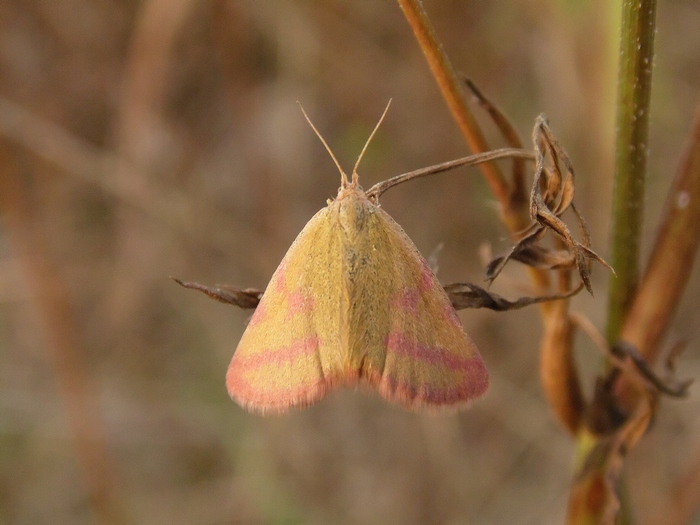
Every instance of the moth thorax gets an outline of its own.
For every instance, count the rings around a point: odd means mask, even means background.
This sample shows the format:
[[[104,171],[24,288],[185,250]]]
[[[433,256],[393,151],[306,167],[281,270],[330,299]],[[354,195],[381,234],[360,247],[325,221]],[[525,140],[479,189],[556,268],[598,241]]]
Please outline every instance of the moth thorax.
[[[354,240],[363,228],[367,211],[365,199],[355,195],[351,195],[338,201],[339,208],[338,213],[339,222],[345,234],[351,242]]]

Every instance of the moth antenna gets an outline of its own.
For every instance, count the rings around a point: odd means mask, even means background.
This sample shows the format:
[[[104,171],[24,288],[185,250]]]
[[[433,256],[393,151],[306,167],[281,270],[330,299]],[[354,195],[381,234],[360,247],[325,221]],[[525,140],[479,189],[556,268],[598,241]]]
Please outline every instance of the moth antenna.
[[[353,169],[352,176],[352,184],[356,185],[358,181],[358,177],[357,170],[367,148],[372,139],[383,121],[387,113],[392,100],[390,98],[384,111],[374,129],[367,140],[357,160]]]
[[[338,161],[329,146],[324,139],[320,133],[316,128],[308,116],[300,102],[297,102],[305,118],[317,136],[323,144],[333,160],[339,171],[341,175],[341,186],[345,188],[348,184],[347,176],[341,167]]]

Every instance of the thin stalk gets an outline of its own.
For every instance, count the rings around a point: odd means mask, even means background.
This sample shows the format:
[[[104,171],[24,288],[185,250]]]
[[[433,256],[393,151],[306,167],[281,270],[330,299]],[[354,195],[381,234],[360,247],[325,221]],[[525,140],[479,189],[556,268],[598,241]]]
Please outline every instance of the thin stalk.
[[[613,219],[610,261],[617,274],[611,281],[608,298],[608,320],[606,338],[611,345],[618,339],[627,313],[636,293],[639,277],[640,241],[643,222],[643,204],[648,152],[648,130],[655,28],[656,0],[624,0],[622,6],[616,125],[615,165],[612,215]],[[594,481],[601,478],[608,479],[611,475],[608,454],[596,455],[602,444],[598,437],[592,438],[584,426],[577,436],[577,458],[585,458],[570,497],[567,524],[588,524],[599,523],[617,513],[616,524],[630,524],[631,517],[624,492],[616,502],[614,494],[608,494],[611,499],[602,504],[600,487]],[[613,508],[618,505],[623,511],[618,514]],[[594,399],[594,404],[605,399]]]
[[[514,159],[523,159],[535,161],[535,155],[530,151],[522,149],[512,148],[504,148],[481,153],[416,170],[398,175],[372,186],[366,193],[367,196],[377,198],[386,191],[392,187],[417,178],[442,173],[458,167],[477,165],[483,165],[494,160],[507,158]]]
[[[622,7],[620,59],[618,74],[615,165],[612,214],[613,220],[610,262],[617,275],[611,281],[608,299],[608,312],[607,338],[610,344],[617,340],[626,314],[638,285],[640,241],[643,222],[643,204],[648,152],[648,131],[655,29],[656,0],[625,0]]]

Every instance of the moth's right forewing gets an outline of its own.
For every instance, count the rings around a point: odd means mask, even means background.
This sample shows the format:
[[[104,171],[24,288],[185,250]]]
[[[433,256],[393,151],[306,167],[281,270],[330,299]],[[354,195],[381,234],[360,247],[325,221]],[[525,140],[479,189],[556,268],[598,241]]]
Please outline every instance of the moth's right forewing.
[[[411,408],[453,407],[466,404],[484,394],[488,385],[488,373],[476,346],[465,332],[444,290],[427,263],[405,232],[386,212],[377,206],[368,222],[361,251],[367,258],[367,263],[360,266],[353,290],[351,347],[352,361],[361,368],[363,377],[387,399]]]

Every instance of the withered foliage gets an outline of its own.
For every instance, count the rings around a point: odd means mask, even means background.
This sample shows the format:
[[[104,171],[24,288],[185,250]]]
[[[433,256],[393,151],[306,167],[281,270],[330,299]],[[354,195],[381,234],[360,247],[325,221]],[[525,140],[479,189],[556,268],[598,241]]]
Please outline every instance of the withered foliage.
[[[603,525],[614,525],[620,508],[619,491],[620,476],[626,455],[645,433],[652,419],[656,402],[655,396],[650,393],[638,406],[634,413],[625,421],[618,431],[598,440],[579,468],[573,480],[568,507],[568,523],[578,523],[585,522]]]
[[[471,308],[485,308],[496,311],[504,311],[522,308],[534,304],[551,301],[565,299],[575,295],[582,289],[582,285],[574,289],[567,293],[532,297],[524,297],[514,300],[509,300],[474,284],[465,282],[452,284],[443,286],[453,306],[456,310]]]
[[[223,284],[217,285],[210,287],[194,282],[186,282],[173,277],[174,281],[183,287],[199,291],[220,302],[233,305],[243,309],[253,309],[257,307],[264,292],[263,291],[250,288],[244,289],[239,289],[229,285]]]
[[[614,368],[608,377],[598,379],[596,386],[595,403],[590,405],[586,431],[596,438],[593,448],[587,452],[584,460],[578,467],[573,482],[568,505],[569,523],[576,523],[588,520],[592,522],[609,525],[614,524],[620,508],[619,483],[625,456],[646,432],[653,420],[660,396],[686,397],[691,380],[672,385],[665,382],[656,375],[635,346],[625,342],[619,342],[610,349],[598,334],[592,333],[592,337],[603,349]],[[626,374],[638,395],[638,403],[630,414],[615,410],[617,395],[615,391],[616,379],[619,374]],[[590,332],[592,326],[584,326],[584,331]]]
[[[533,139],[536,162],[530,200],[530,215],[534,222],[527,230],[507,255],[493,259],[487,267],[487,279],[490,283],[499,275],[509,260],[513,259],[532,267],[544,269],[576,269],[586,289],[592,294],[590,278],[590,259],[596,260],[611,270],[610,266],[590,248],[590,236],[584,218],[574,204],[574,169],[569,157],[553,136],[544,116],[540,115],[537,119],[533,133]],[[561,217],[569,208],[574,213],[580,229],[581,241],[575,239]],[[564,249],[545,247],[536,243],[543,239],[548,231],[552,233],[563,243]]]

